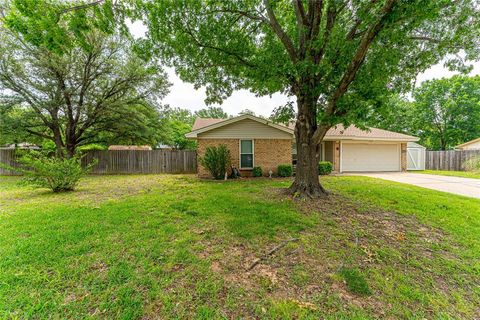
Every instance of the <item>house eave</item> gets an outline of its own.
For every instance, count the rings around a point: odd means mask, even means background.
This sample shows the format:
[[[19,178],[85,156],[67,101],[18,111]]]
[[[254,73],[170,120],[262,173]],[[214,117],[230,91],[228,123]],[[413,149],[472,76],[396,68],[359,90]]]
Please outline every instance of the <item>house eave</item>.
[[[323,141],[378,141],[399,142],[416,142],[420,140],[420,139],[416,137],[406,138],[396,138],[374,137],[370,137],[342,136],[326,136]]]
[[[454,149],[462,148],[474,143],[480,142],[480,138],[479,138],[466,142],[462,144],[460,144],[454,147]]]

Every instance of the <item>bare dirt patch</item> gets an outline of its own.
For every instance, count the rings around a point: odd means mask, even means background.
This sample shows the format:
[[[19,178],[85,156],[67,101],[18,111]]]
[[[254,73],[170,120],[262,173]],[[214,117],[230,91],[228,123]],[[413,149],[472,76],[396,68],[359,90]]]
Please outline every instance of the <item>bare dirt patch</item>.
[[[253,244],[235,242],[225,246],[220,254],[207,251],[200,253],[201,258],[210,259],[212,271],[222,276],[228,286],[237,286],[243,288],[252,299],[261,292],[274,301],[292,301],[309,309],[340,311],[346,307],[360,308],[379,318],[388,317],[393,304],[389,300],[389,294],[396,289],[396,281],[406,281],[405,285],[414,286],[417,291],[432,292],[447,299],[453,290],[459,287],[458,280],[445,277],[449,270],[442,267],[444,260],[454,264],[462,262],[453,250],[455,246],[445,247],[444,243],[455,244],[446,232],[420,223],[414,216],[407,216],[374,208],[365,208],[340,195],[332,194],[327,198],[316,201],[309,201],[290,199],[299,210],[307,215],[315,215],[318,219],[316,226],[308,229],[299,234],[300,241],[290,243],[262,261],[251,270],[247,270],[251,264],[287,238],[279,238],[273,241]],[[372,295],[360,296],[349,291],[344,280],[338,275],[341,267],[356,268],[364,274],[372,291]],[[414,301],[415,309],[431,315],[435,312],[422,301]],[[377,277],[384,277],[384,282],[392,282],[392,288],[385,288],[377,281]],[[275,194],[283,201],[285,196],[276,190],[268,190],[269,197]],[[209,243],[206,248],[213,248],[223,245]],[[470,279],[472,287],[478,284],[478,280]]]

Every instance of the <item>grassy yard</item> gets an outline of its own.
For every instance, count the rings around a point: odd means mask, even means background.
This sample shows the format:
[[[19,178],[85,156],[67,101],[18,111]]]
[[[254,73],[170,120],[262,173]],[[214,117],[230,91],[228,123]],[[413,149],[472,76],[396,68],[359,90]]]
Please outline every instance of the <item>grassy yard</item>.
[[[426,170],[422,171],[409,171],[413,173],[431,174],[435,175],[452,176],[480,179],[480,172],[476,172],[458,171],[454,171],[434,170]]]
[[[307,319],[425,318],[432,319],[463,318],[480,318],[480,204],[478,200],[366,177],[325,177],[322,182],[334,193],[326,200],[313,202],[286,198],[280,191],[291,182],[286,179],[262,179],[219,182],[198,180],[193,176],[88,176],[75,193],[55,194],[18,185],[18,178],[0,178],[0,318],[161,318],[210,319],[214,318]],[[289,238],[298,238],[264,259],[249,272],[247,267],[270,250]]]

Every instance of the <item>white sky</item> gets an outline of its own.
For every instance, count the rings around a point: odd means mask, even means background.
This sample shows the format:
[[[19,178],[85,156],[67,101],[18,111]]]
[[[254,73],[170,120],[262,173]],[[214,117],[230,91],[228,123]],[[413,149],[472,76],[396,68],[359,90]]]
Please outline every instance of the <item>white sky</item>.
[[[233,93],[232,96],[225,100],[221,106],[228,114],[235,115],[245,109],[249,109],[253,111],[258,115],[269,116],[274,108],[285,104],[288,100],[287,96],[280,94],[275,94],[271,97],[267,96],[256,97],[254,93],[245,90],[240,90]],[[167,74],[171,83],[170,92],[162,101],[163,104],[168,104],[172,107],[179,107],[188,109],[194,111],[207,107],[204,101],[206,97],[205,88],[200,88],[199,90],[195,90],[192,84],[184,82],[176,75],[173,69],[167,68]],[[417,77],[417,85],[420,85],[424,80],[436,79],[444,77],[451,77],[458,72],[451,72],[440,63],[432,67]],[[130,30],[135,37],[140,37],[144,35],[146,31],[146,27],[140,22],[130,23]],[[480,62],[473,63],[474,68],[470,75],[480,75]]]

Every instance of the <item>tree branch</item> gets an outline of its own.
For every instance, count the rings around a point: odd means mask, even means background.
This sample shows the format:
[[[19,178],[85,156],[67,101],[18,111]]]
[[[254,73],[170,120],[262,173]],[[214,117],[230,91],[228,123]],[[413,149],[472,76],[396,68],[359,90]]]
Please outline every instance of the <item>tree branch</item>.
[[[188,26],[187,22],[184,29],[188,35],[190,35],[191,38],[199,47],[204,48],[215,50],[223,53],[229,56],[233,57],[239,62],[248,67],[252,68],[255,66],[246,60],[238,54],[234,52],[231,52],[222,48],[202,43],[198,40]]]
[[[231,9],[217,9],[215,10],[207,11],[206,14],[227,13],[239,14],[239,15],[250,19],[253,20],[264,22],[268,22],[264,17],[253,14],[253,13],[241,10]]]
[[[80,5],[74,6],[61,10],[59,14],[67,13],[68,12],[73,11],[80,10],[95,6],[105,2],[105,0],[96,0],[98,1],[93,1],[93,2]]]
[[[337,11],[335,9],[333,2],[329,4],[327,10],[326,25],[323,38],[323,43],[321,49],[315,52],[314,50],[313,55],[313,56],[315,63],[319,63],[325,51],[329,41],[332,29],[333,29],[335,23]]]
[[[262,0],[266,8],[268,17],[268,21],[273,30],[280,40],[284,46],[292,62],[295,63],[298,61],[296,50],[292,41],[285,32],[280,25],[274,13],[269,0]]]
[[[309,5],[308,14],[310,22],[310,30],[309,39],[315,39],[318,35],[320,28],[321,21],[324,3],[323,0],[310,0]]]
[[[300,53],[299,54],[301,59],[305,58],[306,48],[306,35],[309,30],[308,29],[308,21],[305,15],[303,4],[301,0],[293,0],[293,4],[295,11],[297,23],[298,36],[299,40]]]
[[[440,40],[425,36],[412,36],[408,38],[412,40],[425,41],[435,43],[441,43],[441,40]]]
[[[384,26],[387,18],[392,11],[397,0],[388,0],[381,10],[381,16],[368,30],[362,39],[357,49],[340,82],[328,102],[325,112],[326,116],[330,116],[334,114],[337,102],[341,98],[355,78],[358,71],[363,63],[369,48],[378,34]],[[318,129],[322,127],[320,126],[312,137],[315,142],[321,141],[323,131]]]
[[[28,133],[39,136],[40,137],[54,141],[55,140],[54,137],[48,135],[40,132],[38,132],[27,128],[25,129]]]
[[[297,17],[297,19],[302,25],[307,26],[308,26],[308,22],[303,5],[302,0],[293,0],[293,3]]]

